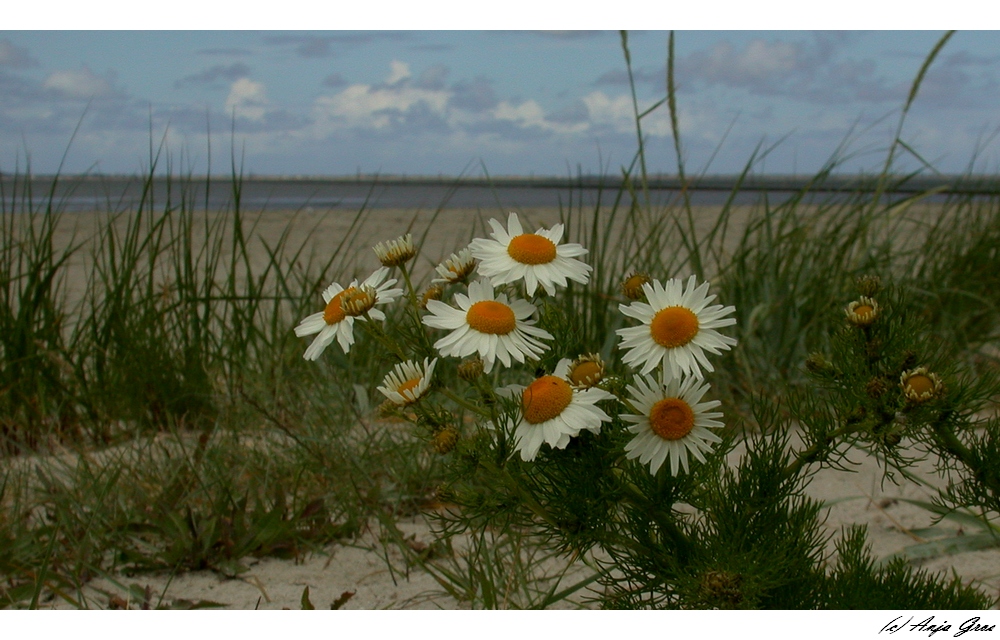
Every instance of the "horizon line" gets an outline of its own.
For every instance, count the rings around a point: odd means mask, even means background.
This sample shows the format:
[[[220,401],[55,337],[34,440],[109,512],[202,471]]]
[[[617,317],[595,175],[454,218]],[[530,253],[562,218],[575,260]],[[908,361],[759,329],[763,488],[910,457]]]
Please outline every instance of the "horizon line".
[[[645,187],[652,190],[745,191],[833,191],[880,190],[899,192],[975,193],[979,194],[1000,193],[1000,176],[993,174],[940,174],[936,175],[844,173],[823,173],[808,175],[778,173],[772,174],[717,174],[680,177],[676,174],[657,173],[647,175]],[[243,183],[283,182],[288,183],[360,184],[390,186],[412,186],[461,187],[619,189],[631,186],[637,189],[643,188],[641,177],[582,174],[572,177],[523,175],[469,176],[387,174],[312,175],[296,174],[192,174],[182,175],[153,173],[153,180],[181,180],[191,182],[232,181],[235,177]],[[93,173],[65,174],[30,174],[31,182],[85,182],[147,180],[149,175],[118,173]],[[0,182],[25,181],[25,175],[0,171]]]

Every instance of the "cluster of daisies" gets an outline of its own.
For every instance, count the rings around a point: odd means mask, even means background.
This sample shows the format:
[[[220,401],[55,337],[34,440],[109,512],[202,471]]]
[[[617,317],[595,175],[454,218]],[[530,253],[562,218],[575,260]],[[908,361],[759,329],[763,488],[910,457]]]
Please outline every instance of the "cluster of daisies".
[[[735,324],[734,307],[713,306],[708,283],[672,279],[663,283],[635,273],[621,287],[630,304],[620,304],[621,313],[638,321],[639,325],[618,330],[624,363],[635,370],[634,384],[626,386],[630,397],[617,397],[606,389],[605,363],[594,354],[561,360],[555,370],[523,387],[506,387],[506,393],[520,394],[520,407],[513,432],[516,450],[526,462],[535,459],[543,444],[560,450],[583,431],[599,432],[612,418],[598,403],[608,408],[624,406],[629,413],[618,413],[634,436],[625,446],[627,459],[637,458],[655,474],[669,457],[672,474],[688,470],[688,451],[699,460],[720,438],[709,429],[721,427],[718,401],[701,402],[709,387],[702,372],[714,370],[705,354],[718,354],[736,344],[735,339],[720,334],[718,329]],[[490,239],[478,238],[436,267],[437,276],[422,297],[410,289],[410,299],[427,312],[419,318],[424,326],[447,332],[432,345],[442,357],[469,358],[488,374],[500,363],[504,368],[536,358],[551,348],[552,334],[537,325],[538,309],[531,299],[541,291],[551,296],[571,281],[586,285],[593,268],[580,260],[588,251],[577,243],[562,243],[563,224],[526,234],[516,213],[510,214],[506,226],[492,219]],[[298,336],[316,335],[303,357],[315,361],[335,339],[346,354],[353,344],[353,321],[384,321],[386,315],[377,308],[405,295],[389,275],[392,268],[401,267],[408,288],[411,284],[404,264],[416,255],[410,235],[373,247],[383,266],[362,282],[353,281],[345,288],[335,283],[323,292],[325,309],[304,319],[294,330]],[[407,360],[395,365],[378,389],[394,406],[413,405],[429,392],[438,357],[420,362]],[[450,304],[442,301],[446,285],[467,284],[466,293],[455,293]],[[514,292],[523,290],[527,298],[517,297]]]

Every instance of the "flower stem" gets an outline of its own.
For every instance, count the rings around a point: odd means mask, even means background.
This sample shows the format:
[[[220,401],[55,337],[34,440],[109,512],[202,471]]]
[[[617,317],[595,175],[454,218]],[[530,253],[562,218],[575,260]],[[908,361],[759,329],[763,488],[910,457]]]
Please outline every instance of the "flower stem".
[[[427,335],[420,317],[417,296],[408,271],[405,264],[398,266],[401,272],[406,285],[410,302],[410,309],[417,333],[421,336],[421,340],[425,349],[429,353],[434,350]]]
[[[806,465],[811,464],[825,458],[828,454],[834,441],[843,436],[847,435],[856,431],[858,427],[854,424],[845,424],[844,426],[825,435],[822,439],[811,446],[795,455],[795,460],[786,467],[783,474],[786,478],[798,474]]]
[[[491,412],[481,407],[475,405],[446,388],[442,388],[438,390],[448,398],[460,406],[483,417],[489,418],[492,417]]]

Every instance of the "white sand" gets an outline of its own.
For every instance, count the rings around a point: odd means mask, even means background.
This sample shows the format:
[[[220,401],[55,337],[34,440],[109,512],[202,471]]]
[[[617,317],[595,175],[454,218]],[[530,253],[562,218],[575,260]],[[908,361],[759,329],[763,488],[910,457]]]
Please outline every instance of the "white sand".
[[[107,608],[112,597],[130,601],[127,586],[149,587],[153,603],[180,600],[218,602],[230,609],[298,609],[304,588],[308,586],[311,600],[321,610],[346,593],[353,593],[343,609],[401,608],[452,608],[466,606],[445,595],[430,575],[416,569],[407,574],[400,554],[395,550],[386,556],[396,570],[390,572],[376,531],[369,530],[350,544],[336,544],[298,563],[274,559],[245,559],[251,570],[232,580],[210,572],[195,572],[174,576],[122,576],[92,581],[84,591],[90,607]],[[816,475],[806,493],[831,503],[824,526],[836,534],[842,527],[856,523],[866,524],[875,556],[883,558],[921,541],[911,530],[929,526],[934,518],[929,512],[896,499],[903,498],[930,499],[924,490],[911,484],[901,487],[881,483],[881,473],[876,464],[859,452],[852,457],[861,463],[854,474],[827,470]],[[427,273],[444,257],[465,245],[475,232],[481,232],[483,217],[506,218],[500,213],[448,209],[442,212],[427,239],[417,268]],[[378,266],[373,253],[366,249],[379,240],[392,239],[406,232],[415,218],[414,230],[424,229],[433,212],[416,215],[408,211],[377,211],[365,222],[352,244],[358,274]],[[307,245],[306,256],[324,257],[350,228],[351,216],[345,213],[327,214],[306,210],[299,215],[289,237],[290,246]],[[943,557],[922,564],[931,571],[955,571],[966,581],[975,582],[994,596],[1000,587],[1000,550],[988,550]],[[103,217],[90,214],[71,214],[64,218],[57,242],[86,237],[102,224]],[[274,241],[288,227],[288,212],[267,212],[261,216],[254,237]],[[91,261],[86,250],[74,256],[66,290],[73,299],[83,292],[83,277]],[[423,519],[413,519],[399,525],[416,543],[431,544],[434,536]],[[536,224],[550,225],[559,219],[556,210],[524,211],[522,217]],[[64,609],[70,605],[52,598],[44,606]],[[257,251],[254,264],[265,265],[266,255]],[[941,526],[952,529],[957,527],[947,521]]]
[[[300,609],[303,591],[308,586],[311,603],[323,610],[347,593],[352,593],[342,609],[388,609],[465,608],[469,605],[449,597],[430,575],[419,569],[407,569],[401,553],[391,544],[380,544],[377,523],[353,541],[328,545],[324,553],[311,555],[301,561],[245,558],[249,571],[233,579],[207,570],[176,575],[120,575],[93,580],[83,592],[91,608],[107,608],[113,599],[120,606],[127,601],[134,607],[139,607],[127,589],[132,585],[149,590],[153,605],[181,600],[215,602],[229,609]],[[933,523],[932,513],[898,499],[930,500],[931,494],[911,483],[900,486],[882,482],[882,470],[859,450],[849,457],[860,464],[851,473],[825,469],[816,475],[805,492],[811,497],[829,502],[823,527],[837,539],[843,527],[861,523],[867,526],[870,545],[876,558],[886,558],[924,540],[911,531],[927,527]],[[1000,550],[992,549],[940,557],[915,564],[932,572],[956,572],[965,582],[973,583],[995,597],[1000,591]],[[416,547],[433,544],[434,534],[427,522],[421,517],[402,520],[398,525],[404,536]],[[583,590],[557,608],[576,608],[595,594]],[[576,570],[562,584],[567,585],[587,574],[588,568],[578,562]],[[947,520],[941,525],[942,534],[955,535],[959,526]],[[71,608],[68,604],[53,597],[42,606],[54,608]],[[935,481],[929,464],[921,467],[924,478]]]

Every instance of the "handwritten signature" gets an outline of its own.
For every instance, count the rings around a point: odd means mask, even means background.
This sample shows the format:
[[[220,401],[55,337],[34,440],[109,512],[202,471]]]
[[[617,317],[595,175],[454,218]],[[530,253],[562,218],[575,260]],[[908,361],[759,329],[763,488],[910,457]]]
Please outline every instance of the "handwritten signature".
[[[901,623],[902,616],[897,616],[880,630],[879,634],[884,633],[893,634],[903,630],[911,632],[925,632],[930,637],[939,632],[949,632],[954,627],[946,620],[940,623],[935,622],[934,615],[918,622],[913,622],[913,616]],[[959,624],[952,637],[958,637],[970,632],[994,631],[994,624],[981,623],[979,617],[973,617]]]

